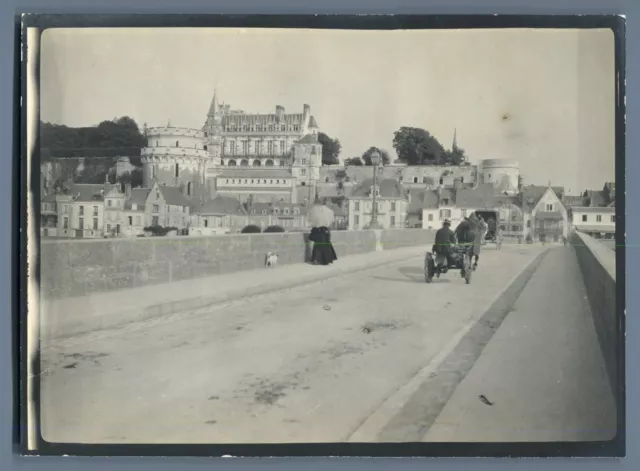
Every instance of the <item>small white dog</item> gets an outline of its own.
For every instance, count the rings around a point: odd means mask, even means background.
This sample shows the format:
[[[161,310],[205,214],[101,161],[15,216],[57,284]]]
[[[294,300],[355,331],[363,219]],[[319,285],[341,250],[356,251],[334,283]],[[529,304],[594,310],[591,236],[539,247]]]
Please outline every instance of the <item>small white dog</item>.
[[[278,254],[273,252],[269,252],[266,254],[265,263],[265,267],[276,267],[278,262]]]

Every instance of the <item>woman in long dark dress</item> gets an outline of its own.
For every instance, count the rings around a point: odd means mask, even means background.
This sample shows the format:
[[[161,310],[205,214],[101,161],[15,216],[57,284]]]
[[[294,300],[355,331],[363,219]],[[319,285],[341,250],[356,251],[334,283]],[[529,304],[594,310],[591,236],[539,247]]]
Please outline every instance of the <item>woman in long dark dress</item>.
[[[312,228],[308,239],[314,243],[311,255],[311,263],[323,265],[328,265],[334,262],[338,258],[331,242],[331,236],[329,228],[325,226]]]

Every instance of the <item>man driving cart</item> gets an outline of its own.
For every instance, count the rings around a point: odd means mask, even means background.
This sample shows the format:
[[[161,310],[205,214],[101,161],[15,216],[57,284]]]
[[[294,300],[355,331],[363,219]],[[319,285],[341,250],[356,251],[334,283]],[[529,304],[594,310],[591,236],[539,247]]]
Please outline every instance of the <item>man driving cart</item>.
[[[450,230],[451,223],[449,219],[445,219],[443,222],[443,227],[436,232],[433,250],[434,253],[442,255],[446,257],[448,267],[454,265],[452,254],[452,248],[456,243],[456,238],[454,232]]]

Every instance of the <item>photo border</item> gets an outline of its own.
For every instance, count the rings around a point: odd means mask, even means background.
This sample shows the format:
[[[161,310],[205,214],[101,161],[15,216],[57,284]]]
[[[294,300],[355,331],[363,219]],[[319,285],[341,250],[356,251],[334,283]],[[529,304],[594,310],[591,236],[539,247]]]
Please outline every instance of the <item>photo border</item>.
[[[489,28],[513,28],[574,29],[606,28],[613,31],[615,44],[616,111],[615,111],[616,184],[618,197],[616,200],[617,227],[616,228],[617,317],[618,319],[618,433],[615,439],[608,442],[550,442],[550,443],[313,443],[314,444],[88,445],[45,442],[39,432],[37,450],[26,451],[24,421],[26,417],[26,384],[33,380],[37,400],[39,399],[39,381],[36,380],[40,374],[39,354],[30,359],[34,365],[33,377],[27,378],[24,368],[28,359],[26,325],[27,262],[23,256],[12,264],[21,275],[14,278],[14,299],[18,304],[13,323],[17,324],[23,370],[19,370],[22,387],[20,391],[20,438],[24,455],[76,455],[76,456],[224,456],[225,455],[242,457],[296,457],[340,456],[340,457],[371,456],[371,457],[619,457],[625,454],[626,423],[625,421],[625,92],[626,92],[625,19],[615,15],[173,15],[30,14],[18,19],[16,37],[16,66],[21,72],[19,79],[22,101],[21,106],[16,96],[15,116],[21,116],[15,134],[20,137],[14,148],[14,221],[22,229],[13,242],[16,250],[27,253],[27,210],[25,197],[30,190],[36,203],[40,198],[39,172],[33,172],[27,183],[27,147],[25,142],[27,124],[26,105],[30,101],[26,90],[26,62],[20,61],[20,42],[28,47],[26,28],[40,28],[40,34],[50,28],[126,27],[150,28],[150,27],[307,28],[307,29],[393,30],[393,29],[488,29]],[[33,149],[32,168],[39,168],[39,145]],[[34,221],[40,221],[40,204],[34,204],[32,209]],[[36,283],[39,284],[39,263],[36,263]],[[39,247],[40,231],[34,232]],[[39,400],[36,401],[37,413],[39,417]]]

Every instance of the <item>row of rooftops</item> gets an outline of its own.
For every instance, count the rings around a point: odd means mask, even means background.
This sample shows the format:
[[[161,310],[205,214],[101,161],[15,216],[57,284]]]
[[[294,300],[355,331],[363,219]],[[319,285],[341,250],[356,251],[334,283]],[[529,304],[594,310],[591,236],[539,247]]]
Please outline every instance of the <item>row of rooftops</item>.
[[[588,190],[584,196],[573,196],[565,195],[563,187],[529,185],[524,187],[519,195],[510,196],[496,193],[492,184],[480,184],[473,188],[468,187],[429,189],[415,189],[405,190],[397,180],[383,179],[377,182],[381,198],[390,199],[404,199],[409,201],[409,213],[418,213],[425,209],[435,209],[445,206],[453,206],[464,209],[494,208],[511,204],[529,212],[536,206],[545,193],[550,188],[566,208],[572,208],[580,212],[614,212],[614,203],[606,195],[606,191]],[[157,185],[167,205],[189,207],[192,213],[207,214],[247,214],[244,206],[236,198],[219,195],[210,201],[201,202],[188,199],[179,188],[163,185]],[[74,201],[90,203],[96,201],[104,201],[104,196],[113,191],[119,192],[118,184],[82,184],[70,183],[66,194]],[[144,211],[147,199],[152,189],[146,188],[134,188],[129,190],[129,194],[125,201],[125,209],[132,210],[134,203],[137,210]],[[374,179],[369,179],[354,187],[349,195],[342,195],[348,199],[362,199],[370,197]],[[260,208],[260,212],[271,210],[300,207],[300,213],[304,214],[305,205],[280,202],[274,203],[252,203],[251,208]],[[56,202],[58,195],[52,194],[44,197],[42,202]],[[341,195],[320,195],[321,198],[335,199]],[[270,170],[275,173],[283,171]]]

